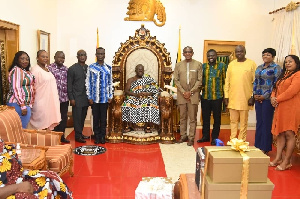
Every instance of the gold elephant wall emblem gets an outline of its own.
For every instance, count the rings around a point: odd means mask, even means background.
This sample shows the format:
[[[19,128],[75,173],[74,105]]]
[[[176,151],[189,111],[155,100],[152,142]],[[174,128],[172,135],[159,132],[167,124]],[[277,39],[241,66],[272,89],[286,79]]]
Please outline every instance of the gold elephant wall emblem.
[[[127,13],[125,13],[129,16],[123,19],[126,21],[153,21],[156,25],[160,27],[164,25],[166,20],[166,17],[165,8],[162,3],[158,0],[130,0],[128,4],[129,4]],[[156,16],[157,20],[154,18],[155,14],[158,16]],[[158,20],[160,23],[156,22]]]

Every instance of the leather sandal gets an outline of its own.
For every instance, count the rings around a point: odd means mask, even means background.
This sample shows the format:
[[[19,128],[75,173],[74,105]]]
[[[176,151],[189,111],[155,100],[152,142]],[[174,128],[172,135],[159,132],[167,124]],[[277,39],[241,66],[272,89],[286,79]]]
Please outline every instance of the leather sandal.
[[[278,171],[283,171],[291,169],[292,165],[293,164],[290,164],[285,167],[287,168],[283,168],[279,165],[274,169]]]
[[[275,163],[271,162],[269,163],[269,167],[275,167],[281,164],[282,163],[282,159],[281,161]]]
[[[145,129],[145,133],[152,133],[151,129],[148,125]]]
[[[126,126],[123,132],[123,133],[127,133],[132,131],[135,130],[131,127]]]

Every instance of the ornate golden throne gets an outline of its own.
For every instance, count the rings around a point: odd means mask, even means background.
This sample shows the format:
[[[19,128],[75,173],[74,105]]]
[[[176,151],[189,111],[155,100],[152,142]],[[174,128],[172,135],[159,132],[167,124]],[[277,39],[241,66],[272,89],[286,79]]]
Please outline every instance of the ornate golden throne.
[[[121,107],[125,98],[124,91],[127,80],[135,75],[135,68],[137,64],[144,64],[144,73],[149,75],[156,80],[160,88],[164,89],[164,86],[170,84],[172,77],[172,71],[170,54],[164,46],[165,44],[158,41],[155,36],[150,36],[150,31],[141,24],[141,28],[137,29],[134,36],[130,36],[128,40],[124,43],[121,43],[121,46],[115,54],[112,66],[113,78],[113,82],[120,82],[118,86],[115,87],[114,97],[112,102],[109,107],[108,114],[108,132],[106,139],[111,143],[116,143],[125,142],[135,144],[148,144],[160,142],[165,143],[175,143],[175,138],[173,133],[172,120],[173,97],[166,92],[162,92],[167,95],[160,95],[159,99],[160,113],[160,126],[152,126],[157,133],[140,135],[129,135],[123,132],[125,125],[121,117],[122,116]],[[134,131],[143,129],[144,123],[135,124]]]

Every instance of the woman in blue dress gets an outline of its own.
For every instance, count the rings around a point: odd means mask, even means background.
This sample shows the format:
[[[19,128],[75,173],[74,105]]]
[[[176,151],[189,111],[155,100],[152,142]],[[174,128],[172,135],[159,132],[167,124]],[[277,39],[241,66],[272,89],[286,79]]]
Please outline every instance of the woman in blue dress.
[[[262,53],[262,58],[264,63],[258,66],[255,72],[255,79],[253,88],[253,92],[255,101],[256,119],[257,121],[256,126],[255,143],[255,147],[260,148],[265,154],[272,150],[272,135],[271,131],[274,108],[271,104],[270,97],[274,84],[281,73],[281,67],[273,61],[276,55],[276,50],[272,48],[265,48]]]

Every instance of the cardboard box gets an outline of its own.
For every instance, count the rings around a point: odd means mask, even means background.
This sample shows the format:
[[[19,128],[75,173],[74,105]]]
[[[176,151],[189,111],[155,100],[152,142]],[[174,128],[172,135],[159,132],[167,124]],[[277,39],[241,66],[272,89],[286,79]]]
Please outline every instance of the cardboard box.
[[[242,157],[239,152],[232,150],[226,151],[220,151],[210,152],[209,155],[208,165],[207,172],[207,176],[209,176],[213,182],[218,183],[241,182],[242,172],[242,167],[243,161]],[[259,150],[257,151],[250,151],[245,153],[250,157],[249,162],[249,182],[267,182],[268,165],[270,161],[269,157]],[[207,149],[218,149],[222,148],[226,149],[230,149],[230,146],[215,147],[213,146],[204,147],[207,155]],[[254,147],[250,147],[250,149],[257,149]]]
[[[205,164],[205,160],[204,147],[199,147],[196,152],[196,165],[195,178],[195,182],[197,186],[198,190],[202,189],[201,188],[201,169],[204,168]]]
[[[154,199],[152,198],[159,199],[172,199],[173,197],[173,187],[172,180],[171,178],[157,177],[143,177],[135,191],[135,199]]]
[[[213,183],[209,176],[206,176],[205,181],[205,189],[204,198],[207,199],[240,199],[240,192],[241,184],[239,183]],[[268,178],[266,183],[248,183],[248,188],[247,199],[271,199],[272,197],[272,190],[274,189],[274,185]]]

